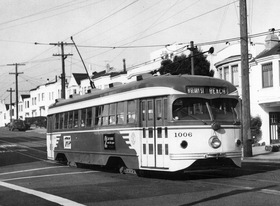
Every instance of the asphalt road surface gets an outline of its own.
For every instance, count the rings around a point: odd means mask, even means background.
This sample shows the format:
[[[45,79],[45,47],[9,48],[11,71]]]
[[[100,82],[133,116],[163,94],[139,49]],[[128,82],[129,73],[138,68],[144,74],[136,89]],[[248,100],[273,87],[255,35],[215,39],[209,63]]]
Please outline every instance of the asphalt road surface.
[[[264,206],[280,204],[280,164],[266,163],[243,163],[241,169],[223,170],[168,175],[164,174],[152,174],[145,178],[130,174],[122,174],[97,167],[87,167],[79,168],[62,165],[46,159],[46,148],[45,135],[31,132],[11,132],[2,128],[0,131],[0,206],[21,205],[92,205],[96,206],[103,205],[122,205],[127,206],[136,205],[151,205],[155,206],[174,205],[178,206],[207,205],[224,206],[235,205],[257,205]]]

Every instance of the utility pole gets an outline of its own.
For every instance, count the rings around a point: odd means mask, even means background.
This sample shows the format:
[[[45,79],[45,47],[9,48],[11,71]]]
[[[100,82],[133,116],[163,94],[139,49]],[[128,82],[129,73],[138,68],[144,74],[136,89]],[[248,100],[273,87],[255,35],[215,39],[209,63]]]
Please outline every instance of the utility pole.
[[[190,41],[190,48],[187,48],[190,50],[191,54],[190,53],[191,57],[191,75],[195,75],[194,66],[194,51],[196,48],[194,46],[194,42],[192,41]]]
[[[10,122],[12,122],[12,92],[16,92],[15,91],[14,89],[13,91],[11,87],[9,91],[8,89],[7,92],[10,92],[10,108],[9,106],[10,110],[9,108],[10,112],[9,110],[10,116]]]
[[[61,42],[59,43],[52,43],[48,44],[51,45],[60,46],[61,48],[61,54],[55,54],[52,56],[61,56],[62,63],[62,67],[61,82],[61,98],[65,99],[66,94],[65,89],[66,76],[65,73],[65,61],[64,61],[67,57],[68,56],[72,56],[72,54],[64,54],[64,45],[74,45],[71,43]]]
[[[15,66],[15,73],[8,73],[11,74],[15,74],[16,87],[15,91],[16,89],[16,119],[18,119],[18,76],[19,74],[23,74],[23,72],[18,72],[18,66],[23,66],[26,64],[15,63],[13,64],[7,64],[7,66]]]
[[[243,149],[243,153],[244,157],[252,157],[252,150],[251,133],[250,124],[251,120],[250,109],[250,104],[249,71],[248,49],[248,39],[247,18],[247,11],[246,0],[239,0],[240,6],[239,4],[240,10],[240,29],[241,59],[242,81],[242,131]]]

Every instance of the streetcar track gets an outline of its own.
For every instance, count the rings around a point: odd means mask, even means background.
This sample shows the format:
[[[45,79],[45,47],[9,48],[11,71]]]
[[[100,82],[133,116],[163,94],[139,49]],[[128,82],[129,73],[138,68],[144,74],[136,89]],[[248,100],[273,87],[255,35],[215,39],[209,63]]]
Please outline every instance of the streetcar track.
[[[17,180],[32,179],[37,178],[52,177],[57,176],[72,175],[81,174],[96,173],[100,171],[79,171],[77,172],[69,172],[65,173],[51,174],[41,175],[27,176],[23,177],[19,177],[4,179],[0,179],[0,181],[4,182]]]
[[[198,182],[202,184],[215,185],[226,187],[229,187],[244,190],[249,191],[262,193],[274,195],[280,196],[280,192],[279,190],[275,190],[269,189],[267,188],[273,187],[276,185],[267,186],[263,188],[252,187],[239,185],[234,185],[226,183],[217,182],[203,181],[196,181],[196,183]]]
[[[54,169],[67,167],[67,168],[70,166],[53,166],[49,167],[45,167],[39,168],[28,169],[15,171],[0,173],[0,176],[5,175],[16,174],[20,173],[31,172],[45,170]]]

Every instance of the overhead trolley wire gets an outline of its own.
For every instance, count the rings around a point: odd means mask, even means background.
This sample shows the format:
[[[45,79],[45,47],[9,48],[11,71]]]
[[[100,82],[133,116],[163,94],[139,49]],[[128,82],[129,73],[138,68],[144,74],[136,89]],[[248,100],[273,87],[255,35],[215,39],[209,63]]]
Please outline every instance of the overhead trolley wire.
[[[99,23],[109,18],[122,11],[139,1],[140,0],[136,0],[132,2],[118,10],[109,15],[94,23],[89,26],[88,26],[81,30],[71,35],[71,36],[75,36],[89,29]]]

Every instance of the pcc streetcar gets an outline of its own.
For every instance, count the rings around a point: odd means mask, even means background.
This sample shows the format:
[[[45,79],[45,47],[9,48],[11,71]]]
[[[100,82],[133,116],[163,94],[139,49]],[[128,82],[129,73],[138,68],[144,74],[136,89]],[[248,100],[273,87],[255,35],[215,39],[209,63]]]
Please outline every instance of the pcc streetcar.
[[[230,166],[241,167],[240,102],[236,87],[227,81],[210,77],[187,75],[163,75],[140,80],[116,87],[100,90],[95,89],[90,93],[63,100],[58,101],[49,108],[47,134],[47,154],[49,159],[66,162],[70,165],[83,164],[89,164],[132,169],[140,173],[147,171],[165,171],[170,172]]]

